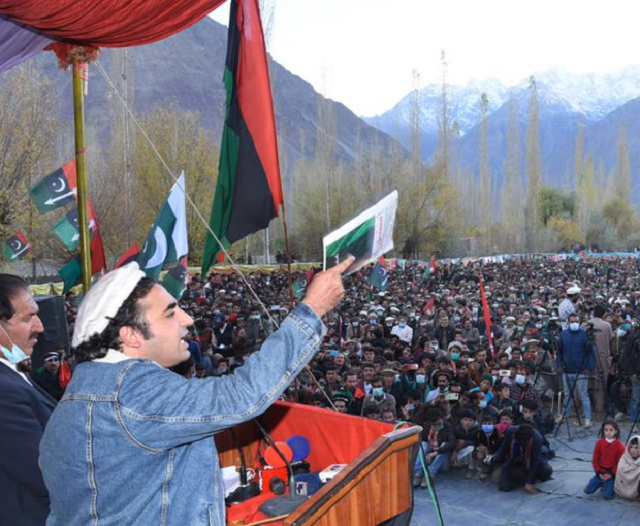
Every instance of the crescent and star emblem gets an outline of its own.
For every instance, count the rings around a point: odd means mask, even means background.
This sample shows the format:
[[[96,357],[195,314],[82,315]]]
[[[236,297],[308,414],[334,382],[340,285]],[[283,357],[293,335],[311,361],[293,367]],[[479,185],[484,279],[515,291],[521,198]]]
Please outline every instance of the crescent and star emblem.
[[[147,263],[145,269],[153,268],[164,263],[167,253],[167,242],[166,237],[164,233],[161,228],[156,228],[154,233],[155,245],[156,245],[154,253]]]

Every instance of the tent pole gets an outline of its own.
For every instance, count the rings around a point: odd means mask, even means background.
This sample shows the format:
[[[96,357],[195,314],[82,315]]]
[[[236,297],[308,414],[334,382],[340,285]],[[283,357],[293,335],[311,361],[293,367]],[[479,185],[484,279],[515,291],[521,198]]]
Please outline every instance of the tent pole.
[[[80,235],[80,247],[83,293],[87,293],[91,285],[91,265],[89,219],[87,201],[88,195],[86,169],[85,115],[84,110],[84,78],[88,73],[88,64],[73,64],[73,89],[74,111],[75,144],[76,154],[77,188],[78,218],[78,224]]]

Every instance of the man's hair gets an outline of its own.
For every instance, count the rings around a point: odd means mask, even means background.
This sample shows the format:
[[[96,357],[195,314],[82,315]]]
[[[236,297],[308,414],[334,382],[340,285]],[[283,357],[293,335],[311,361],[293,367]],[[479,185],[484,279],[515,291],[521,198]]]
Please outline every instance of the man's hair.
[[[595,317],[600,318],[601,318],[605,315],[606,311],[605,307],[599,304],[597,304],[594,308],[593,312]]]
[[[514,437],[515,441],[521,444],[531,439],[534,435],[534,431],[533,427],[527,424],[523,424],[518,427],[514,433]]]
[[[138,283],[132,292],[120,307],[118,311],[101,334],[95,334],[74,349],[74,355],[77,363],[103,358],[109,349],[119,350],[122,344],[119,334],[120,329],[126,325],[139,331],[146,340],[152,337],[145,315],[140,305],[140,300],[148,295],[155,284],[153,279],[144,276]]]
[[[28,290],[28,283],[23,279],[21,277],[9,274],[0,274],[0,320],[8,321],[15,313],[11,300],[20,292],[24,290]]]

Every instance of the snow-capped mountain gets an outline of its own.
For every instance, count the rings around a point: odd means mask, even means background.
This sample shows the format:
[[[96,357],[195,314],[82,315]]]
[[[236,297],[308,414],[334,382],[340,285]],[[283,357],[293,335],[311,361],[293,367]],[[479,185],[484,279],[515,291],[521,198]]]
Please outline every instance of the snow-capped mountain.
[[[640,96],[640,65],[632,65],[618,72],[606,74],[572,74],[561,68],[556,68],[533,75],[536,81],[541,109],[541,117],[550,112],[556,116],[563,113],[575,117],[580,114],[585,124],[596,122],[618,107]],[[513,96],[516,100],[521,111],[526,115],[528,95],[529,79],[524,79],[515,85],[507,87],[495,78],[483,80],[474,80],[463,86],[449,85],[447,92],[450,124],[456,123],[460,136],[463,137],[478,124],[481,114],[480,98],[483,93],[487,94],[489,115],[497,111]],[[436,149],[442,102],[442,85],[432,84],[422,89],[419,94],[421,141],[421,154],[424,159],[430,158]],[[378,116],[363,118],[366,122],[400,140],[406,147],[409,143],[409,133],[413,109],[413,94],[410,93],[388,111]]]

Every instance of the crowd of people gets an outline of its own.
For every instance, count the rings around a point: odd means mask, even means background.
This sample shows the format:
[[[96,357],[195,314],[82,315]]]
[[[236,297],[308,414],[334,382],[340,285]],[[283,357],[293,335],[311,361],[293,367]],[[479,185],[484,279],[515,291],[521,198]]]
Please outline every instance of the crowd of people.
[[[416,461],[414,486],[426,486],[424,463],[430,476],[438,477],[452,467],[466,472],[466,476],[481,481],[493,480],[503,492],[520,487],[535,494],[535,482],[551,478],[553,453],[545,436],[557,425],[568,421],[601,434],[594,456],[594,479],[584,482],[587,494],[601,487],[605,496],[638,499],[640,478],[639,438],[635,436],[626,444],[620,443],[618,422],[636,423],[640,404],[640,259],[580,259],[516,258],[498,263],[441,264],[428,276],[422,264],[408,262],[403,268],[390,271],[385,291],[370,286],[366,269],[344,278],[345,296],[339,305],[324,316],[327,333],[309,367],[299,374],[282,398],[356,416],[392,422],[405,421],[422,426],[423,456]],[[193,379],[234,374],[276,329],[292,309],[288,275],[283,270],[245,274],[212,272],[207,278],[195,274],[179,305],[194,321],[187,335],[191,357],[171,370]],[[67,295],[67,312],[70,331],[74,330],[76,308],[73,295]],[[491,324],[488,332],[480,290],[481,277]],[[72,356],[64,360],[73,368]]]
[[[548,461],[555,456],[544,436],[574,411],[579,423],[589,430],[594,419],[601,425],[601,436],[615,420],[637,422],[640,397],[640,356],[637,325],[638,304],[637,261],[556,261],[528,259],[498,264],[441,267],[438,273],[424,281],[421,268],[399,270],[390,277],[388,291],[362,298],[363,281],[353,288],[355,306],[344,308],[327,321],[342,336],[326,344],[327,354],[320,353],[314,375],[324,379],[337,410],[390,421],[400,419],[423,425],[428,468],[433,476],[451,466],[465,467],[468,476],[483,481],[492,473],[501,490],[507,491],[524,484],[526,491],[534,493],[533,481],[547,479],[553,474]],[[487,334],[477,277],[484,277],[492,333]],[[628,446],[636,471],[631,479],[637,499],[640,467],[633,437]],[[620,456],[606,461],[610,475],[615,474]],[[560,409],[555,421],[549,410],[556,398]],[[325,404],[320,395],[311,395],[311,403]],[[414,483],[426,483],[419,468]],[[514,461],[512,453],[519,448],[525,453]],[[607,479],[596,463],[594,456],[595,472]],[[300,389],[312,385],[304,378]],[[575,403],[566,394],[574,393]]]

